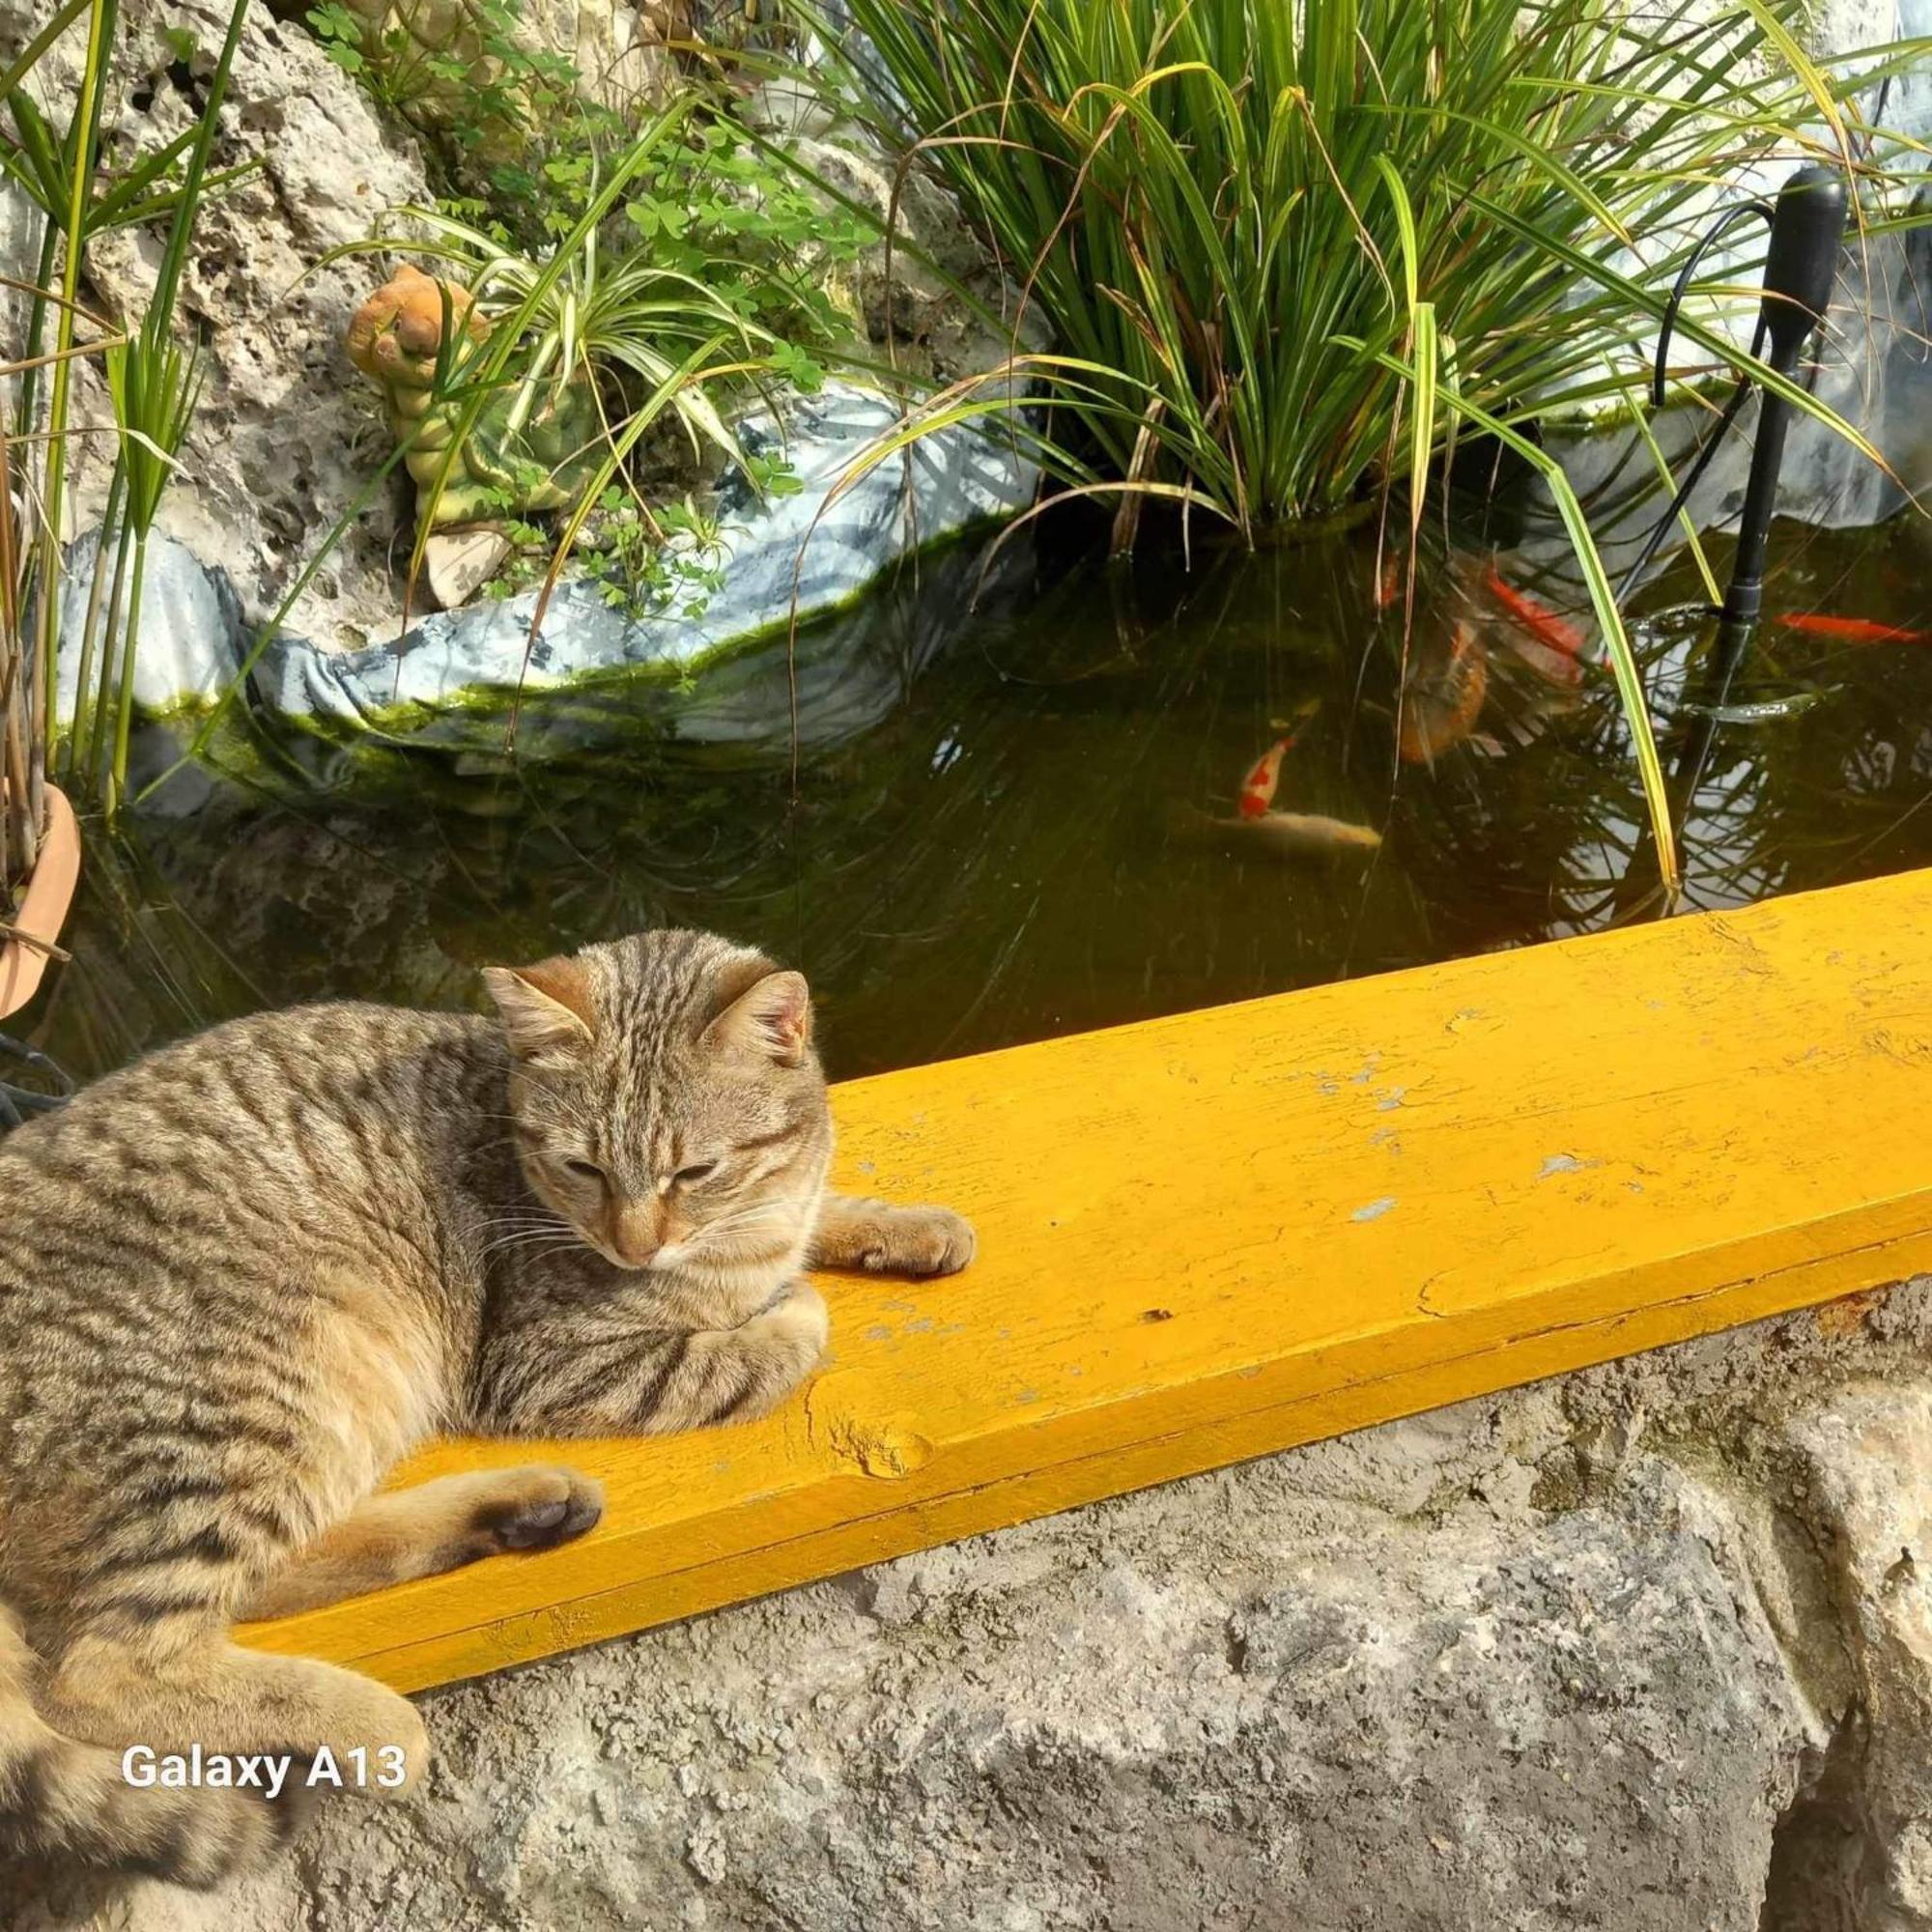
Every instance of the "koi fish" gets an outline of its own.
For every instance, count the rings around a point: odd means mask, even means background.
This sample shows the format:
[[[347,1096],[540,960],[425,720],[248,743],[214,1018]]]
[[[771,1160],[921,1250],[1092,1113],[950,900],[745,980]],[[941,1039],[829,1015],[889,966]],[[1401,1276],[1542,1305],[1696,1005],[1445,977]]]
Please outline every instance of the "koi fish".
[[[1236,810],[1242,819],[1257,818],[1267,811],[1276,794],[1283,760],[1297,740],[1301,726],[1319,706],[1319,700],[1309,700],[1295,715],[1290,730],[1266,749],[1243,780],[1237,798]]]
[[[1781,612],[1775,620],[1781,628],[1849,643],[1932,643],[1932,633],[1867,619],[1814,612]]]
[[[1586,645],[1582,629],[1534,597],[1510,585],[1492,567],[1486,573],[1485,585],[1491,595],[1512,617],[1548,648],[1573,659],[1579,659]]]
[[[1468,621],[1457,622],[1444,660],[1438,668],[1415,664],[1401,696],[1398,731],[1398,755],[1403,763],[1434,763],[1438,756],[1470,734],[1488,699],[1488,648]]]
[[[1376,604],[1378,611],[1385,611],[1398,602],[1403,590],[1401,558],[1391,550],[1381,559],[1376,589]]]
[[[1284,859],[1340,858],[1373,853],[1381,846],[1381,835],[1373,828],[1324,815],[1270,810],[1252,815],[1227,817],[1187,810],[1185,823],[1237,849],[1264,852]]]
[[[1243,781],[1237,799],[1236,811],[1242,820],[1256,819],[1267,812],[1277,790],[1282,763],[1293,743],[1292,737],[1285,736],[1276,740],[1262,755]]]
[[[1584,671],[1582,659],[1553,649],[1513,627],[1504,639],[1518,659],[1546,683],[1563,690],[1573,690],[1582,682]]]

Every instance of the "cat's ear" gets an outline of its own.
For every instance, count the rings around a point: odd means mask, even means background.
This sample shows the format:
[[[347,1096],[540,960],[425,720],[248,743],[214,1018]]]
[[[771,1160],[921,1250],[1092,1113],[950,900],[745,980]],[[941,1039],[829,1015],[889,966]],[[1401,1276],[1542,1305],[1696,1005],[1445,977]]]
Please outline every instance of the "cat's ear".
[[[800,1065],[810,1040],[812,1018],[809,988],[804,977],[794,970],[767,971],[726,1006],[707,1026],[701,1043],[720,1051],[761,1058],[788,1066]]]
[[[588,974],[580,960],[556,956],[523,968],[485,967],[483,980],[498,1010],[511,1050],[521,1061],[560,1060],[578,1057],[594,1039],[594,1009]]]

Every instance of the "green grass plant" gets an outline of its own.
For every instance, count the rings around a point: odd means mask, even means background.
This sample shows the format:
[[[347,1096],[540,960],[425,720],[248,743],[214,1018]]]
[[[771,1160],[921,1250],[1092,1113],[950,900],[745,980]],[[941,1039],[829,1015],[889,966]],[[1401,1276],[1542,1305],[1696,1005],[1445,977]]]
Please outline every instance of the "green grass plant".
[[[849,0],[869,45],[856,63],[883,127],[953,187],[1057,336],[1056,353],[1020,360],[1042,453],[1068,490],[1122,502],[1116,535],[1128,538],[1149,500],[1221,521],[1250,545],[1400,486],[1414,521],[1460,437],[1493,438],[1541,472],[1572,534],[1632,725],[1667,883],[1676,880],[1663,783],[1634,657],[1580,508],[1539,437],[1552,409],[1581,410],[1619,399],[1707,213],[1744,175],[1778,158],[1839,157],[1876,210],[1892,184],[1871,160],[1859,102],[1932,51],[1923,41],[1842,60],[1811,61],[1801,48],[1799,0],[1662,0],[1640,9],[1600,0]],[[1799,385],[1750,359],[1706,304],[1688,306],[1678,330],[1700,374],[1739,367],[1876,454]],[[1016,411],[1021,388],[981,385],[932,399],[908,428]]]

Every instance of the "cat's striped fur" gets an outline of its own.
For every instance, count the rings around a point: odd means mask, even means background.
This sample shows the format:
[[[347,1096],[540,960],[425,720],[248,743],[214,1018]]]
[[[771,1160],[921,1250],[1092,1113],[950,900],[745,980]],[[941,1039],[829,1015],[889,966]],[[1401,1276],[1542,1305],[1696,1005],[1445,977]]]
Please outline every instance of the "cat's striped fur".
[[[0,1142],[0,1837],[20,1850],[207,1885],[272,1841],[272,1809],[249,1794],[128,1789],[115,1754],[128,1743],[230,1754],[402,1746],[412,1783],[427,1747],[414,1707],[375,1682],[322,1662],[270,1657],[230,1644],[227,1626],[582,1533],[600,1513],[596,1487],[568,1469],[535,1466],[372,1494],[398,1458],[437,1430],[545,1435],[677,1430],[766,1412],[810,1374],[826,1340],[826,1308],[801,1271],[809,1261],[919,1273],[951,1272],[971,1258],[972,1233],[955,1214],[840,1200],[825,1192],[832,1135],[804,981],[757,954],[702,933],[653,932],[487,978],[498,1020],[334,1004],[235,1021],[146,1059]]]

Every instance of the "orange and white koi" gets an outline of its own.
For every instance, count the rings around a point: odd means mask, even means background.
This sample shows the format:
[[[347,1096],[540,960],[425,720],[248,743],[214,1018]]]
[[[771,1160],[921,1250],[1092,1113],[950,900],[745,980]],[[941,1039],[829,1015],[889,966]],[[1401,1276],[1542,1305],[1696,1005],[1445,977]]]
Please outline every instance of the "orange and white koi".
[[[1849,643],[1932,643],[1932,633],[1874,620],[1814,612],[1781,612],[1775,620],[1781,628]]]
[[[1244,779],[1236,802],[1237,814],[1243,819],[1258,818],[1268,810],[1277,790],[1282,763],[1293,743],[1293,738],[1285,736],[1276,740],[1263,754]]]
[[[1317,710],[1318,700],[1310,700],[1295,716],[1293,728],[1266,749],[1243,780],[1237,796],[1236,810],[1242,819],[1257,818],[1267,811],[1276,794],[1283,761],[1297,741],[1301,725]]]
[[[1580,659],[1585,647],[1585,638],[1581,628],[1531,595],[1512,586],[1492,568],[1486,573],[1485,587],[1505,611],[1548,648],[1574,659]]]

